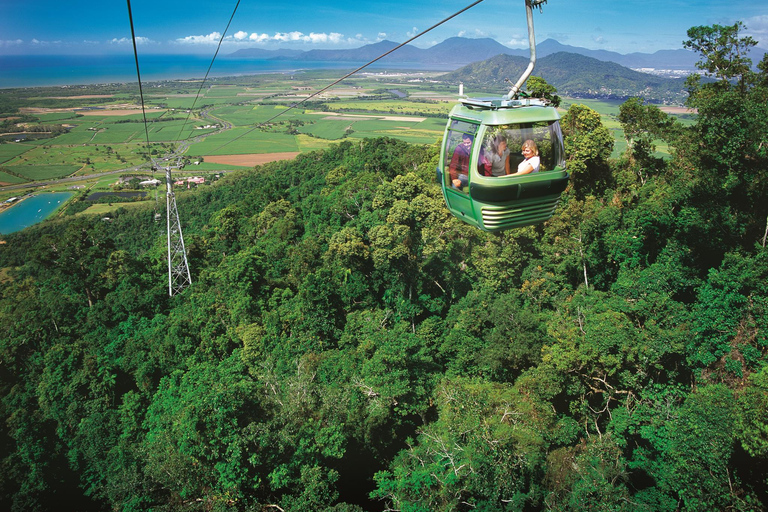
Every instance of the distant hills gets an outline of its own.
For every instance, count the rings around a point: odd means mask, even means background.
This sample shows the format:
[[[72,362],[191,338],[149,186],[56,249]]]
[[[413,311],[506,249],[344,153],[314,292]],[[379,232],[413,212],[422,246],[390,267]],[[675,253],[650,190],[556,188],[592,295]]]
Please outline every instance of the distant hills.
[[[682,78],[695,70],[695,64],[700,58],[697,53],[683,49],[658,51],[652,54],[640,53],[623,54],[602,50],[594,50],[562,44],[552,38],[537,44],[537,62],[534,74],[543,78],[557,88],[559,94],[563,96],[623,99],[632,96],[640,96],[655,102],[681,104],[687,96]],[[448,71],[441,79],[448,83],[464,83],[466,90],[500,91],[506,87],[504,79],[516,82],[529,61],[529,49],[511,49],[490,38],[471,38],[453,37],[425,50],[408,44],[380,60],[389,64],[414,63]],[[398,46],[394,41],[383,41],[354,49],[309,51],[242,49],[225,57],[235,59],[269,59],[303,61],[325,61],[359,63],[370,61]],[[764,52],[756,48],[752,53],[753,64],[759,62]],[[660,70],[667,70],[668,76],[661,76]],[[655,70],[655,73],[635,71]]]
[[[420,63],[432,65],[442,65],[447,69],[454,69],[470,63],[486,60],[499,55],[521,56],[527,59],[529,55],[528,49],[511,49],[490,38],[471,38],[453,37],[426,49],[418,48],[412,45],[407,45],[381,60],[391,63]],[[562,44],[552,38],[537,44],[537,58],[563,52],[585,56],[607,62],[613,62],[629,68],[648,68],[693,71],[698,57],[696,53],[683,49],[658,51],[652,54],[640,53],[623,54],[602,50],[594,50]],[[278,50],[242,49],[226,56],[226,58],[243,59],[287,59],[301,61],[337,61],[362,62],[371,60],[396,47],[398,43],[386,40],[377,43],[366,45],[356,49],[303,51],[282,49]]]
[[[534,74],[543,78],[557,89],[559,96],[624,99],[633,96],[639,96],[654,102],[678,104],[683,103],[687,95],[683,78],[672,79],[635,71],[613,62],[601,61],[591,57],[565,52],[558,52],[538,59]],[[441,80],[448,83],[463,83],[465,92],[470,95],[475,91],[508,91],[509,87],[504,84],[504,80],[508,79],[513,83],[521,76],[528,63],[528,58],[508,55],[498,55],[484,61],[472,63],[442,76]]]

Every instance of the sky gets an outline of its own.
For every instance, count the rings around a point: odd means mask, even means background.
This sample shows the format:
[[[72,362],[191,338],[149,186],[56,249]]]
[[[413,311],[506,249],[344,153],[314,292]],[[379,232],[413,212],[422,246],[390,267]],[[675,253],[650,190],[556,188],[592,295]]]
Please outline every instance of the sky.
[[[179,0],[130,0],[139,53],[212,55],[224,34],[220,55],[244,48],[289,48],[302,50],[354,48],[384,40],[402,42],[471,4],[474,0],[421,1],[417,0],[289,0]],[[768,49],[768,2],[761,0],[615,0],[551,0],[533,13],[537,43],[551,38],[563,44],[622,53],[652,53],[659,50],[682,48],[689,27],[704,25],[730,25],[741,20],[747,28],[740,34],[752,36],[761,48]],[[0,0],[0,55],[97,55],[133,52],[127,0]],[[511,48],[528,48],[524,0],[485,0],[411,43],[421,48],[428,48],[450,37],[492,38]],[[228,24],[237,4],[237,9],[228,30]]]

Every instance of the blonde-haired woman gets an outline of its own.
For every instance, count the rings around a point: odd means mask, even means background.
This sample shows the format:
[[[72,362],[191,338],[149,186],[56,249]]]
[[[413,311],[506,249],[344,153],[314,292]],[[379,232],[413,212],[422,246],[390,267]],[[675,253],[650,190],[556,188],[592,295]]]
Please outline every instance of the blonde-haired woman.
[[[524,159],[518,166],[517,172],[516,172],[511,175],[521,175],[538,172],[540,165],[540,161],[539,152],[536,143],[532,140],[526,140],[523,144],[521,149]]]

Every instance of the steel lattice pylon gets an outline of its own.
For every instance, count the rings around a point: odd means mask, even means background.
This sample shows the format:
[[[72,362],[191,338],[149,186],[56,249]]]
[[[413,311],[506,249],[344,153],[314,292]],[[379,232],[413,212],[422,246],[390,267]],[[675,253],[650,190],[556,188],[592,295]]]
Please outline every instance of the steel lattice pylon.
[[[177,208],[176,201],[172,186],[171,167],[166,167],[167,201],[167,234],[168,262],[169,296],[180,293],[185,288],[191,284],[191,278],[184,243],[182,231]]]

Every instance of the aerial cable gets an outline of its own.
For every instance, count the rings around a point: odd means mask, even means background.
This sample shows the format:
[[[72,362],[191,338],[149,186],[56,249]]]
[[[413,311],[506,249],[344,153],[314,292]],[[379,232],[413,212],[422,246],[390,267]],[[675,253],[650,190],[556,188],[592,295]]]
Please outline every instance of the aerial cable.
[[[428,28],[395,47],[349,73],[325,87],[296,103],[292,104],[286,109],[280,112],[271,118],[257,125],[238,136],[230,140],[221,146],[213,150],[212,153],[217,151],[257,129],[271,122],[280,116],[292,110],[329,89],[381,59],[413,41],[477,5],[485,0],[476,0],[476,1]]]
[[[217,48],[209,66],[197,92],[196,96],[179,133],[176,139],[179,140],[195,106],[205,83],[212,68],[214,62],[218,54],[223,41],[235,15],[241,0],[237,0],[237,2],[227,25],[219,40]]]
[[[134,54],[139,88],[142,112],[146,137],[147,149],[147,155],[151,160],[150,146],[144,100],[143,95],[142,83],[140,75],[138,56],[136,40],[132,16],[131,1],[127,0],[127,4],[131,31]]]
[[[139,88],[142,113],[146,139],[147,149],[147,159],[152,160],[150,141],[148,131],[148,126],[145,109],[145,104],[143,96],[143,92],[137,48],[136,39],[132,14],[131,1],[127,0],[127,5],[132,38],[133,47]],[[158,213],[158,206],[157,185],[155,182],[155,219],[157,219]],[[152,180],[155,181],[155,165],[151,165],[152,175]]]

